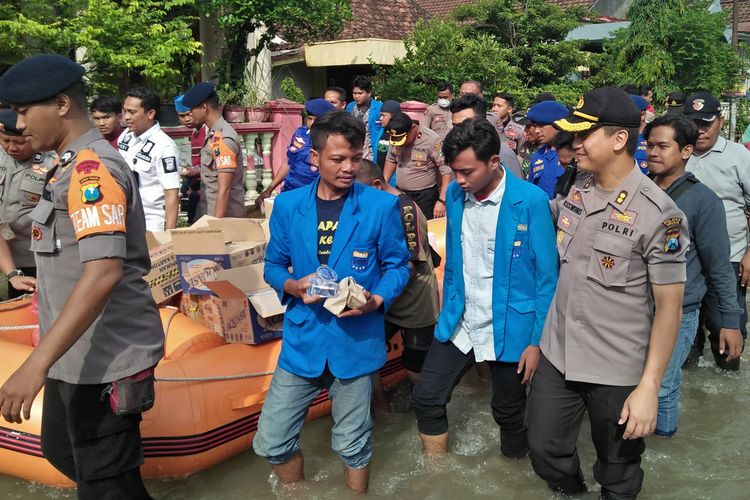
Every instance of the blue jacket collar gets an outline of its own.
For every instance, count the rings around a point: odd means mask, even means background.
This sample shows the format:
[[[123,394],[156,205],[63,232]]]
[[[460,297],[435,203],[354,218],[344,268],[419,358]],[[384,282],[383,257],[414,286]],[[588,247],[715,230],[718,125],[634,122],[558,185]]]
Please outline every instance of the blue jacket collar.
[[[365,186],[355,181],[350,189],[340,215],[338,225],[335,233],[328,264],[332,268],[336,266],[342,252],[352,235],[359,222],[362,212],[360,199]],[[319,262],[317,252],[318,235],[317,230],[318,223],[316,198],[320,177],[307,187],[308,191],[305,195],[302,202],[298,205],[298,212],[302,215],[303,225],[299,229],[302,236],[302,241],[308,252],[315,262]],[[289,228],[293,233],[295,228]]]

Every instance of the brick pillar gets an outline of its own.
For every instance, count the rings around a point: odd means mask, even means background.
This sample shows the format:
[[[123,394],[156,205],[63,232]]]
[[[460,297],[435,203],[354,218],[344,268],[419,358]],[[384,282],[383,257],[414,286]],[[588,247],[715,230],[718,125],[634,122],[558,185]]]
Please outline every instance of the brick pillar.
[[[422,121],[424,117],[428,105],[422,102],[418,101],[406,101],[401,103],[401,111],[403,112],[415,120]]]
[[[296,129],[302,125],[302,113],[304,106],[296,102],[284,98],[273,100],[268,102],[268,106],[271,110],[271,121],[276,122],[281,124],[281,128],[278,133],[274,136],[271,147],[272,153],[272,167],[274,176],[286,159],[286,151],[290,143]]]

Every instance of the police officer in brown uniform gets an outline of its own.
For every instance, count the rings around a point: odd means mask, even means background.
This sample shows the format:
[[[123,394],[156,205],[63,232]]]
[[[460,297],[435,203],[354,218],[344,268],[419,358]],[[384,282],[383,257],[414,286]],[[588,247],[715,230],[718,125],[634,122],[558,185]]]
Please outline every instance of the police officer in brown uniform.
[[[16,113],[10,109],[0,110],[0,122],[3,126],[0,136],[1,147],[0,152],[0,238],[6,240],[10,250],[12,262],[5,268],[0,269],[11,280],[17,276],[37,276],[33,253],[29,249],[31,238],[31,221],[29,214],[39,201],[47,172],[54,164],[54,156],[49,153],[34,152],[31,145],[16,127],[17,117]],[[20,282],[12,282],[13,287],[9,289],[9,297],[14,298],[29,290],[28,285],[17,290],[14,286]]]
[[[559,283],[546,320],[540,344],[542,357],[532,383],[527,409],[530,455],[535,472],[554,489],[571,495],[585,490],[576,444],[584,412],[588,412],[597,459],[593,469],[604,499],[632,499],[639,493],[644,475],[639,463],[645,447],[643,437],[655,431],[659,385],[672,353],[679,326],[686,272],[685,255],[689,242],[685,216],[662,190],[639,171],[634,159],[641,114],[625,92],[609,86],[586,93],[571,116],[555,122],[556,127],[577,133],[573,144],[581,172],[566,197],[560,196],[552,201],[558,227],[557,240],[560,262]]]
[[[443,81],[437,85],[437,102],[429,105],[426,110],[424,118],[424,125],[438,134],[443,139],[452,127],[452,123],[451,119],[452,115],[450,108],[453,97],[453,92],[452,85],[448,82]]]
[[[163,356],[164,335],[158,311],[143,276],[151,269],[145,237],[145,221],[136,179],[120,155],[89,122],[82,79],[84,68],[61,55],[45,54],[22,60],[0,77],[0,99],[10,103],[18,114],[18,126],[37,151],[56,150],[60,162],[48,172],[40,200],[32,213],[31,247],[34,252],[39,278],[37,285],[41,342],[0,389],[0,415],[13,424],[29,418],[33,401],[44,385],[41,436],[43,455],[78,486],[78,499],[149,499],[139,472],[144,458],[139,427],[142,412],[153,404],[153,368]]]
[[[442,154],[442,139],[433,131],[415,122],[402,111],[391,116],[387,132],[390,136],[391,145],[384,167],[384,177],[388,182],[395,171],[397,187],[413,199],[428,219],[445,216],[445,194],[451,179],[451,169],[445,164]]]
[[[515,98],[512,94],[500,92],[494,95],[491,111],[486,118],[495,126],[499,134],[501,141],[501,147],[506,147],[518,156],[523,149],[525,127],[513,121],[512,116],[515,106]]]
[[[245,165],[238,134],[222,117],[218,97],[211,82],[201,82],[192,87],[183,96],[183,105],[190,108],[195,128],[205,124],[209,129],[204,146],[201,151],[201,185],[202,195],[201,202],[202,214],[218,217],[244,217],[248,214],[244,202],[244,180]]]

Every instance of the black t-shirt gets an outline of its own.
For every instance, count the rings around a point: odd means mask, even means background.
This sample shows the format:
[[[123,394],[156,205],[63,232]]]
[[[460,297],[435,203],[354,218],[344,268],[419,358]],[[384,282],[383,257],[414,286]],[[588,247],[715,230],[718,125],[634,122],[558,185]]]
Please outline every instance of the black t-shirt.
[[[316,201],[318,220],[318,256],[320,264],[327,265],[331,251],[334,235],[337,228],[340,215],[347,197],[346,195],[334,200],[324,200],[316,196]]]

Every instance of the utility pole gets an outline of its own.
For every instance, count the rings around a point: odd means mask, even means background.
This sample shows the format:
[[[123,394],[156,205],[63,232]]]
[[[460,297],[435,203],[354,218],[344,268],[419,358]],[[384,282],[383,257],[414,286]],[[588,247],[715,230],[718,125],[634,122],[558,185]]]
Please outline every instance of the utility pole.
[[[732,25],[732,45],[736,51],[739,51],[738,40],[738,23],[739,11],[738,0],[733,0]]]

